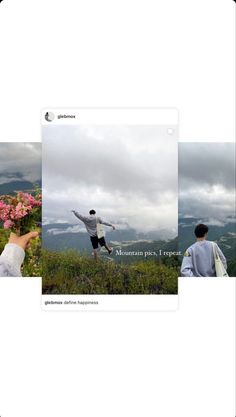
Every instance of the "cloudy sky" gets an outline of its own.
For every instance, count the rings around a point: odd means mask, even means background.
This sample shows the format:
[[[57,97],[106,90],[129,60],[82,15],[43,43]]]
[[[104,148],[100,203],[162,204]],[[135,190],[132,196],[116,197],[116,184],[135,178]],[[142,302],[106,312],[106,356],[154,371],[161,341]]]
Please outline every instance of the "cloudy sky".
[[[164,229],[176,229],[177,223],[177,144],[175,138],[167,134],[167,128],[155,126],[132,126],[128,127],[114,126],[51,126],[43,127],[43,168],[44,222],[63,222],[78,223],[69,210],[74,209],[86,215],[90,209],[94,208],[101,217],[115,223],[122,228],[127,224],[141,231],[146,231]]]
[[[193,216],[199,218],[208,218],[212,224],[219,224],[225,221],[226,217],[235,215],[235,147],[234,143],[179,143],[179,210],[181,216]]]
[[[27,181],[34,182],[41,179],[41,143],[19,143],[21,142],[13,143],[6,143],[2,142],[0,145],[0,185],[14,181]]]

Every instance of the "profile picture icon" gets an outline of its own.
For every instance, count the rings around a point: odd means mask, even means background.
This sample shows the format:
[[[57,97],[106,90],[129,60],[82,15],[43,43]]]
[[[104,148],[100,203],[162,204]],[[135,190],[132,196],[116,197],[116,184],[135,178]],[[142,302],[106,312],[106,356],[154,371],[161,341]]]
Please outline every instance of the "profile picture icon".
[[[54,113],[50,112],[46,112],[45,116],[45,120],[49,122],[52,122],[53,121],[55,117]]]

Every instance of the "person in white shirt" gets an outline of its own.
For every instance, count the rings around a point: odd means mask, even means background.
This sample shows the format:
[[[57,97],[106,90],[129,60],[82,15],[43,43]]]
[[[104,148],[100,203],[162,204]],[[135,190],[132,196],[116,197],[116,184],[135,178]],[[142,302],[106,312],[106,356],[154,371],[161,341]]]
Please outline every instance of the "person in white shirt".
[[[184,255],[181,267],[181,277],[216,277],[215,263],[213,251],[213,242],[207,240],[208,226],[202,224],[198,224],[195,229],[196,242],[187,249]],[[227,269],[227,264],[226,259],[224,255],[217,244],[214,242],[216,251],[224,266],[225,270]]]
[[[107,226],[112,227],[113,230],[115,230],[115,226],[110,223],[106,222],[99,217],[96,216],[96,211],[92,209],[92,210],[89,211],[89,216],[85,216],[81,214],[74,210],[72,210],[73,214],[80,220],[83,222],[90,237],[91,242],[93,249],[94,259],[97,260],[98,258],[97,252],[98,246],[105,247],[109,255],[112,253],[112,248],[109,247],[106,242],[104,236],[99,238],[98,239],[97,232],[97,223],[102,224]]]

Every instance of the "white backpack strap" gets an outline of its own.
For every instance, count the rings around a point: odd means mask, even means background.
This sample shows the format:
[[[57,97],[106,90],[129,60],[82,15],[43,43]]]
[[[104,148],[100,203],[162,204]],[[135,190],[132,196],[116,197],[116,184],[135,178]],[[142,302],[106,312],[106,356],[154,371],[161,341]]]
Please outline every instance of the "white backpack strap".
[[[99,217],[96,216],[96,226],[99,224],[101,224],[99,220]]]
[[[218,259],[219,258],[218,254],[216,250],[216,243],[214,242],[212,242],[213,250],[214,259]]]

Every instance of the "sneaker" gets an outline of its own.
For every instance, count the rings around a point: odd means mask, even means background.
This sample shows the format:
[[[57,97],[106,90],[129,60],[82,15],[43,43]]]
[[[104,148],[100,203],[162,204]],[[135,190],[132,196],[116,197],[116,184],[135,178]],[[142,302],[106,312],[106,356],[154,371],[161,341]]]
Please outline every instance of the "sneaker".
[[[108,252],[110,256],[112,254],[113,250],[113,248],[111,248]]]

